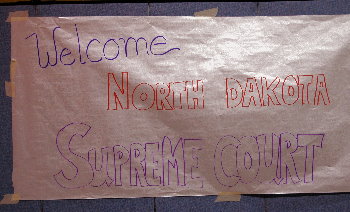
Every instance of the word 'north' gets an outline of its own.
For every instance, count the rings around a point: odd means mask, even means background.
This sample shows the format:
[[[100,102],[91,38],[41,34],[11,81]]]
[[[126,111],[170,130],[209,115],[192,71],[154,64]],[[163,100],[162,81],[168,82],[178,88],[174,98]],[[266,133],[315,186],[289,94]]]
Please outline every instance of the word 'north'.
[[[203,80],[182,81],[165,83],[157,83],[153,85],[143,82],[138,84],[134,87],[130,89],[129,80],[129,72],[123,72],[119,75],[112,73],[108,73],[108,105],[107,110],[120,110],[134,108],[138,110],[146,110],[150,109],[163,110],[186,109],[204,109],[204,84]]]

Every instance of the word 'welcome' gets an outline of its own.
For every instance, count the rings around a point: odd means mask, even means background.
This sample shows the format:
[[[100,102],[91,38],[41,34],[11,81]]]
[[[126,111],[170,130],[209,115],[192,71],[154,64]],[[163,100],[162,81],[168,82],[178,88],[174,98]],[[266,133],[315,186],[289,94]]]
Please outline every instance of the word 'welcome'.
[[[75,24],[76,40],[76,49],[70,49],[64,46],[60,48],[57,44],[57,32],[65,33],[65,30],[58,30],[62,28],[58,26],[52,30],[52,37],[54,52],[54,56],[50,55],[48,51],[43,54],[42,50],[40,47],[40,39],[37,33],[34,32],[24,39],[28,39],[34,36],[36,43],[36,49],[39,66],[44,69],[49,66],[56,66],[60,62],[61,64],[70,66],[76,63],[81,64],[86,64],[87,62],[96,63],[106,60],[108,61],[115,60],[120,56],[120,52],[124,52],[126,58],[130,55],[130,42],[134,43],[134,51],[138,56],[139,52],[139,42],[142,43],[144,53],[148,55],[164,55],[174,50],[180,50],[180,48],[164,48],[166,44],[166,38],[162,35],[157,35],[150,41],[143,37],[136,38],[132,37],[124,38],[110,38],[102,42],[97,38],[90,39],[85,45],[79,35],[77,24]],[[65,39],[63,38],[59,40],[63,43]],[[50,57],[55,59],[50,59]]]

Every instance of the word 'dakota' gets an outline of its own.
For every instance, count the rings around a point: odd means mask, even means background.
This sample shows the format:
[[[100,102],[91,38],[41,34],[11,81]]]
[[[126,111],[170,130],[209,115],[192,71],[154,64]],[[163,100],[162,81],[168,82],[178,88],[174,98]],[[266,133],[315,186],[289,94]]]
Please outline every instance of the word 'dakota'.
[[[281,104],[289,105],[293,105],[298,102],[302,105],[318,105],[322,104],[326,105],[330,104],[330,100],[326,82],[326,78],[324,74],[319,74],[315,75],[289,75],[283,79],[276,77],[269,81],[264,77],[259,78],[255,77],[247,78],[245,82],[238,79],[230,78],[226,78],[226,92],[227,108],[232,108],[240,106],[242,107],[259,106],[264,107],[262,106],[283,105]]]

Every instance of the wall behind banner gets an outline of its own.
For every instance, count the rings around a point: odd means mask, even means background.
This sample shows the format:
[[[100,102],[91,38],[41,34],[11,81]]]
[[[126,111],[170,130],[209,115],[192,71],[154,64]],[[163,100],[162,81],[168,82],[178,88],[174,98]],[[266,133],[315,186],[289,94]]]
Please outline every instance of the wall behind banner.
[[[0,195],[13,194],[12,179],[12,143],[11,98],[5,95],[5,82],[10,80],[10,23],[5,22],[10,11],[28,10],[30,16],[149,16],[193,16],[194,12],[217,7],[219,10],[217,16],[255,16],[260,15],[265,16],[304,15],[323,15],[350,14],[350,0],[318,0],[316,1],[297,1],[289,2],[285,1],[269,2],[246,2],[224,3],[151,3],[129,4],[125,3],[106,4],[87,4],[13,5],[0,6],[0,134]],[[0,205],[0,211],[102,211],[237,211],[350,211],[350,193],[342,193],[340,194],[320,194],[276,195],[243,195],[240,202],[230,202],[214,203],[216,196],[193,197],[151,198],[122,199],[76,200],[36,201],[22,201],[14,205]]]

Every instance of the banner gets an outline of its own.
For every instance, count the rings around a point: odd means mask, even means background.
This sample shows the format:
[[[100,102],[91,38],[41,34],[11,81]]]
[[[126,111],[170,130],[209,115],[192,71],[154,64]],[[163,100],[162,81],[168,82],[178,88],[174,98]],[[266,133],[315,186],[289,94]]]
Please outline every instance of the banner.
[[[204,17],[30,17],[26,20],[12,22],[11,54],[15,68],[15,95],[13,99],[13,182],[15,193],[28,200],[181,196],[215,195],[221,192],[231,192],[255,194],[337,192],[350,191],[349,119],[350,43],[350,15],[333,16],[249,17],[208,18]]]

